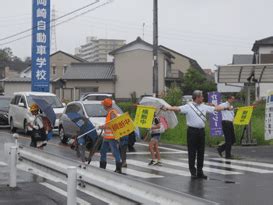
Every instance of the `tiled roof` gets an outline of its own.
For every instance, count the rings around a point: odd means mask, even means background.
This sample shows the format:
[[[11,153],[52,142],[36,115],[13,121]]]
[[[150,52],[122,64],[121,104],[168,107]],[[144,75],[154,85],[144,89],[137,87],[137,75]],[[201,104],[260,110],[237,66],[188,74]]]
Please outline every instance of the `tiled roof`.
[[[62,78],[64,80],[72,80],[70,79],[77,80],[110,80],[114,79],[114,64],[112,63],[72,63],[68,68]]]
[[[258,51],[259,47],[262,46],[273,46],[273,36],[271,36],[260,40],[256,40],[252,48],[252,52],[253,50],[254,52]]]

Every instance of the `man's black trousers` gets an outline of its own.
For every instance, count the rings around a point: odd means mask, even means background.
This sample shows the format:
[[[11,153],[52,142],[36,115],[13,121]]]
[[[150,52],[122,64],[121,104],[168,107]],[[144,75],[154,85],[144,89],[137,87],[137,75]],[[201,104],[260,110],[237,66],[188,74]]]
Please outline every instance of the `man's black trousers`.
[[[223,119],[222,124],[222,128],[224,135],[225,139],[225,143],[218,148],[220,152],[226,151],[225,152],[225,157],[231,157],[231,148],[232,146],[235,142],[235,134],[234,129],[233,122],[229,121],[224,121]]]
[[[188,127],[187,132],[187,139],[188,153],[188,157],[189,169],[192,175],[201,174],[203,173],[202,169],[203,169],[204,156],[205,146],[205,129],[203,128],[198,128]],[[197,169],[195,168],[195,164],[196,154],[197,156]]]

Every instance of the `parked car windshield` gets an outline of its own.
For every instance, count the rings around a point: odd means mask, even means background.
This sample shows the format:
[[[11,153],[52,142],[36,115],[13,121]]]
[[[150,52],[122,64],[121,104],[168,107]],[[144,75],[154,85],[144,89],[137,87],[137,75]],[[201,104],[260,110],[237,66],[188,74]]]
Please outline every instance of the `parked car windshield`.
[[[58,97],[54,96],[38,96],[38,97],[47,101],[52,107],[53,108],[63,108],[63,104],[61,102]],[[28,105],[30,106],[30,105],[35,103],[32,99],[32,97],[31,96],[27,96]]]
[[[10,104],[11,99],[7,98],[0,98],[0,109],[3,108],[8,108]]]
[[[107,112],[101,104],[86,104],[84,105],[87,115],[90,117],[105,117],[107,116]],[[113,104],[113,108],[114,108],[119,112],[117,113],[121,114],[123,113],[121,109],[115,104]]]

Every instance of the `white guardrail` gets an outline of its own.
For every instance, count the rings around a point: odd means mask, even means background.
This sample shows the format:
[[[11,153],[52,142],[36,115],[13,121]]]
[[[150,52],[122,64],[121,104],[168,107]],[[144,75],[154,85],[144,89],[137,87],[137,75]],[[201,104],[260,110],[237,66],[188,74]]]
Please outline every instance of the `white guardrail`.
[[[107,199],[110,204],[165,204],[163,205],[170,204],[192,204],[196,205],[201,204],[217,204],[213,202],[169,189],[133,178],[88,165],[69,159],[54,155],[34,148],[21,146],[18,147],[17,144],[7,143],[5,145],[5,158],[8,158],[8,163],[10,168],[9,187],[16,187],[16,180],[17,168],[18,168],[23,170],[50,180],[67,184],[67,205],[76,205],[77,190],[81,191],[91,196]]]

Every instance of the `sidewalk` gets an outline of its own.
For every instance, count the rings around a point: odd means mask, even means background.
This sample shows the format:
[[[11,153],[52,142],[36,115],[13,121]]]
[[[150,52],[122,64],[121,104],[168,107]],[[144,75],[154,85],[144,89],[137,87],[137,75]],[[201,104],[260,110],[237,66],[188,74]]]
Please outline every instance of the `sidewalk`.
[[[0,185],[0,204],[3,205],[38,205],[36,204],[43,205],[49,205],[66,204],[66,197],[60,195],[55,192],[52,191],[43,186],[38,183],[32,183],[29,182],[25,183],[19,183],[16,188],[11,188],[5,185]]]
[[[49,205],[66,204],[66,197],[61,196],[55,192],[54,192],[39,184],[33,175],[19,170],[17,169],[17,188],[11,188],[8,186],[9,180],[9,167],[3,164],[4,160],[4,142],[12,142],[12,138],[8,137],[4,135],[0,135],[0,163],[1,161],[0,168],[0,204],[3,205]]]

